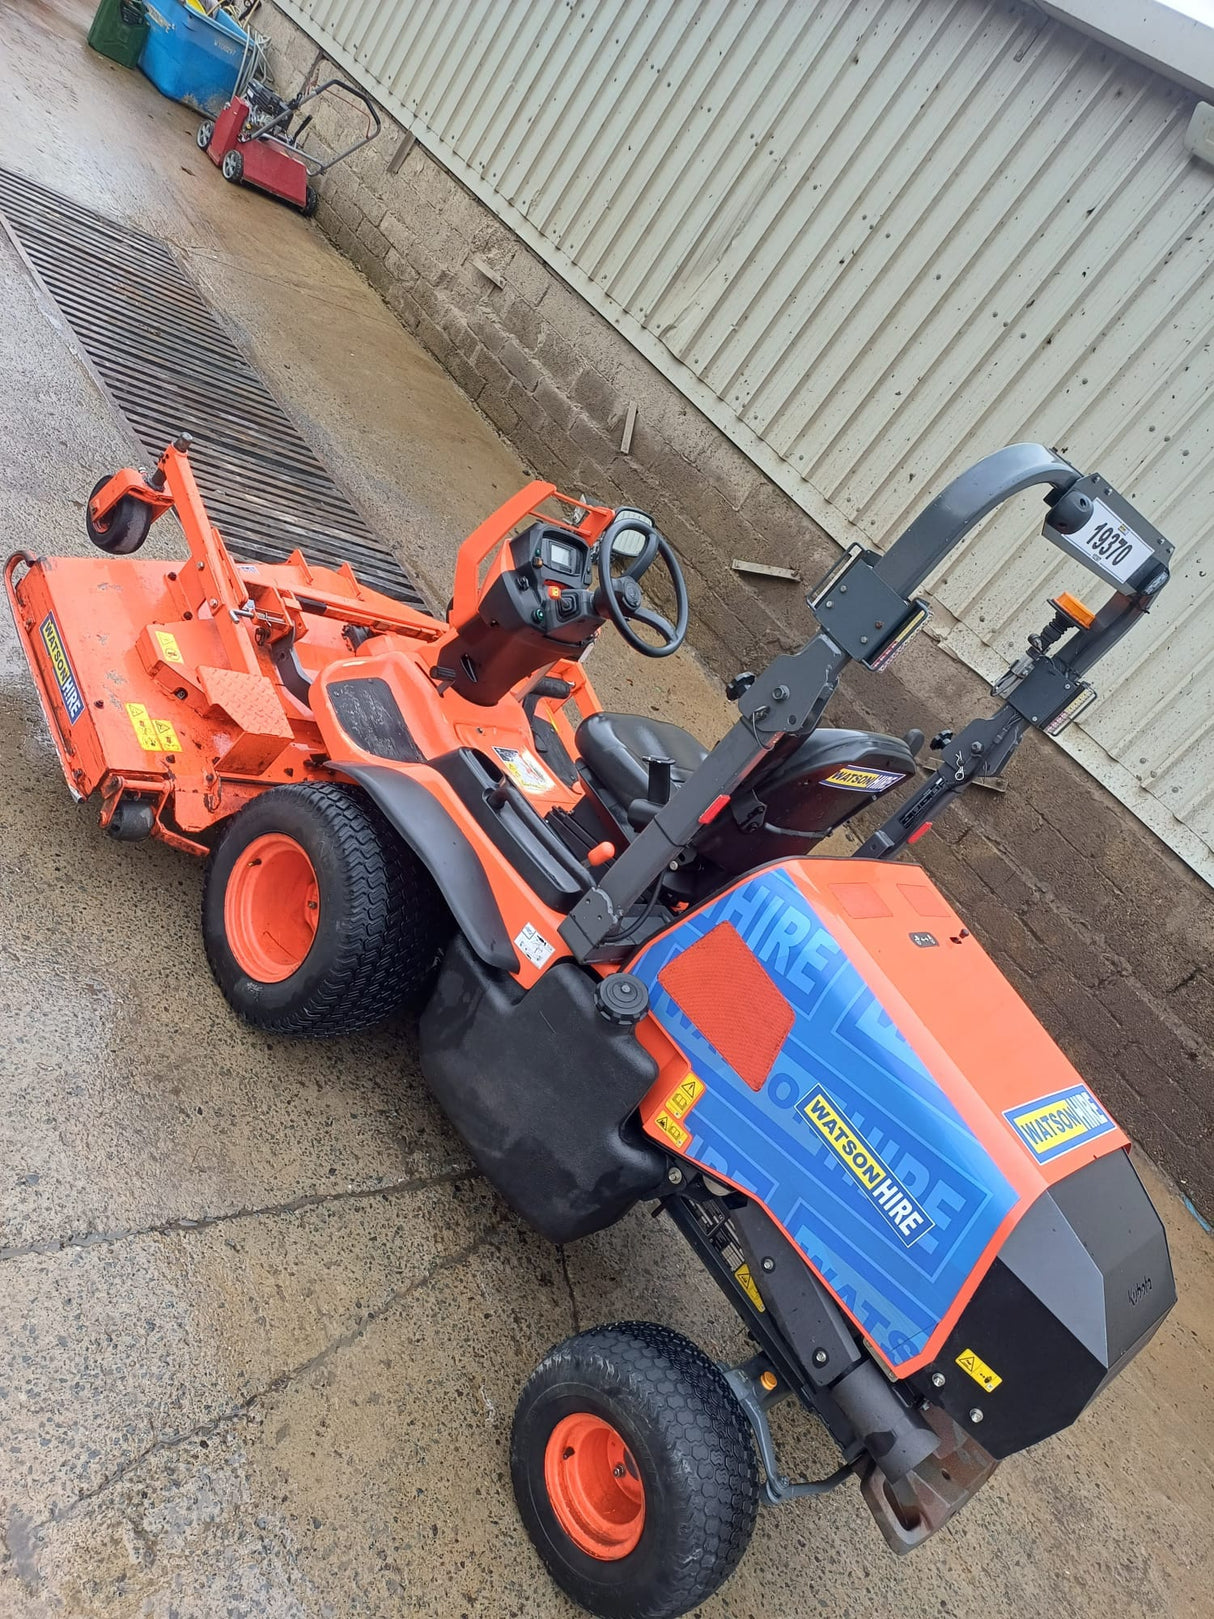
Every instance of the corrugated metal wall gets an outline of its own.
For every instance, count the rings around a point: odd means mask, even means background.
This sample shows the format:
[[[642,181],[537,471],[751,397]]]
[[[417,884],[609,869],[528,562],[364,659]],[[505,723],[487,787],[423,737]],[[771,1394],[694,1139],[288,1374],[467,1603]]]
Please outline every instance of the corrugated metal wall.
[[[1178,545],[1176,576],[1146,628],[1098,671],[1102,699],[1065,745],[1195,867],[1214,880],[1214,458],[1211,371],[1214,171],[1188,156],[1182,138],[1195,96],[1023,5],[973,0],[278,0],[448,166],[601,311],[836,538],[887,543],[947,478],[995,446],[1029,437],[1060,446],[1083,467],[1110,475]],[[974,667],[991,674],[1041,621],[1045,595],[1091,578],[1061,562],[1035,534],[1040,507],[1029,502],[992,522],[936,587],[948,642]]]

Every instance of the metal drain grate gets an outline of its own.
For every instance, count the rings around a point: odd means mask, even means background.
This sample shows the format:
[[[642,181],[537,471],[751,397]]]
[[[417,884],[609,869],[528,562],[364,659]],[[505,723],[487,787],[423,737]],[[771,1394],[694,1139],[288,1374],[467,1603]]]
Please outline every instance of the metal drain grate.
[[[191,460],[208,509],[234,554],[242,560],[277,562],[297,547],[311,563],[335,567],[347,559],[363,584],[419,607],[427,605],[416,587],[345,497],[224,329],[172,251],[155,238],[109,220],[36,183],[0,168],[0,218],[70,325],[102,383],[152,459],[183,428],[193,435]]]

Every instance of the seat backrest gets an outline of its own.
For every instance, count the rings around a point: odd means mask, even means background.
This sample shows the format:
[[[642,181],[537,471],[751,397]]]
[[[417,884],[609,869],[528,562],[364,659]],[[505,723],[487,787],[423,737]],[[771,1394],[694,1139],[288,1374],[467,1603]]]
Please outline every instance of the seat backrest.
[[[806,853],[819,841],[877,799],[914,776],[916,763],[905,740],[891,736],[851,730],[820,728],[792,746],[778,744],[773,758],[736,792],[732,804],[711,823],[697,840],[698,852],[730,874],[740,874],[767,862]]]

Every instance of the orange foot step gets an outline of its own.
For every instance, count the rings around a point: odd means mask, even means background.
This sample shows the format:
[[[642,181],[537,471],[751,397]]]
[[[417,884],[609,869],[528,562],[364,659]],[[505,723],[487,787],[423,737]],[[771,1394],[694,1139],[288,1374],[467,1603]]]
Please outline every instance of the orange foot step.
[[[217,767],[222,774],[257,774],[265,770],[293,739],[292,727],[273,682],[268,677],[206,665],[198,667],[198,678],[207,702],[227,715],[240,733],[226,753],[219,758]]]

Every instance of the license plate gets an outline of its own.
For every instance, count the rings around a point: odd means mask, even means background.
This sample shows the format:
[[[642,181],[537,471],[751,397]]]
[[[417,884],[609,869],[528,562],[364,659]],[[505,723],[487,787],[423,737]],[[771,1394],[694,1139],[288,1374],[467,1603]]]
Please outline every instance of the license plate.
[[[1123,520],[1099,498],[1093,500],[1093,513],[1083,528],[1066,537],[1066,543],[1079,556],[1090,560],[1097,569],[1117,583],[1126,584],[1153,555],[1151,547]]]

